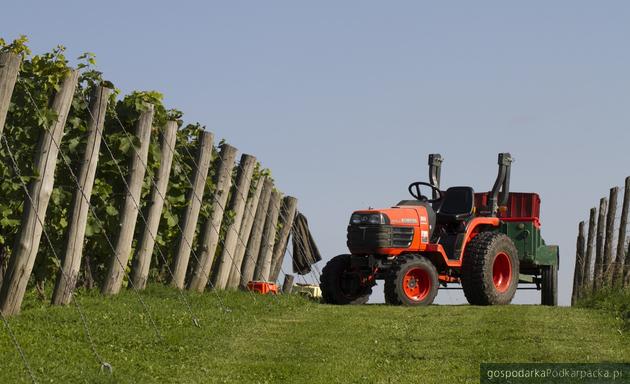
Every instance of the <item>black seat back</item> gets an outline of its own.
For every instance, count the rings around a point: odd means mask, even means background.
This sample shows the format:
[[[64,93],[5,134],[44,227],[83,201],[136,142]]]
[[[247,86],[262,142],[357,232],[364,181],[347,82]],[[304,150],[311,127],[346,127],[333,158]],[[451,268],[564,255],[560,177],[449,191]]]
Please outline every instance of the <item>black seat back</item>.
[[[465,187],[460,186],[449,188],[446,192],[439,210],[437,214],[438,223],[445,223],[465,220],[473,214],[474,208],[474,190],[470,187]]]

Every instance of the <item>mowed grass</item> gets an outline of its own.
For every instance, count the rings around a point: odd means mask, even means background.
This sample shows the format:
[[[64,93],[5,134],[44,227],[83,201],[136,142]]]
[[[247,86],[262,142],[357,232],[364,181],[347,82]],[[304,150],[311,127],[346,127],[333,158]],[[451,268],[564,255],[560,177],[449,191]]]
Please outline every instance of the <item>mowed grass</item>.
[[[532,306],[479,307],[467,306],[433,306],[422,308],[393,307],[382,305],[348,306],[342,307],[317,304],[296,296],[266,297],[240,292],[229,292],[197,294],[185,293],[200,326],[196,327],[179,292],[163,287],[152,287],[139,295],[148,307],[150,318],[135,292],[127,291],[115,297],[105,298],[94,292],[81,294],[78,300],[85,314],[96,351],[113,369],[111,374],[101,371],[101,365],[87,340],[77,308],[73,305],[65,308],[51,307],[30,297],[20,315],[9,320],[10,326],[22,348],[38,382],[77,383],[113,382],[130,383],[355,383],[444,383],[479,382],[479,363],[485,362],[630,362],[630,337],[623,332],[621,322],[611,313],[602,310]],[[5,327],[0,333],[0,383],[29,382],[30,379]]]

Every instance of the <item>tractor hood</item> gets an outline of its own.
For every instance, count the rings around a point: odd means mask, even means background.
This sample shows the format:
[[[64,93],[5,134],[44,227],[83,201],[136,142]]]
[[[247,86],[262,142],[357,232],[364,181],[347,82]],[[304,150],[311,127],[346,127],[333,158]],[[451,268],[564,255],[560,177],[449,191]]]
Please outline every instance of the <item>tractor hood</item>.
[[[386,224],[398,226],[417,226],[420,224],[421,216],[419,212],[420,209],[424,210],[424,207],[394,207],[392,208],[361,210],[352,213],[350,225],[369,225]],[[426,221],[426,215],[424,217]]]
[[[418,249],[421,244],[429,242],[430,228],[427,207],[423,205],[416,205],[412,206],[399,206],[390,208],[361,210],[353,212],[348,227],[347,246],[352,254],[368,254],[395,255],[411,248]]]

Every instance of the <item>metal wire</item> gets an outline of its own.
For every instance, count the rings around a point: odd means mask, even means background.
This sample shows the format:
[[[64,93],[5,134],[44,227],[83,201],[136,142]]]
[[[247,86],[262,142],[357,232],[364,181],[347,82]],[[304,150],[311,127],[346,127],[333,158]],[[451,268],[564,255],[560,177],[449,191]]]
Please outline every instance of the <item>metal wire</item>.
[[[129,197],[131,197],[133,203],[143,221],[143,222],[147,228],[148,224],[139,204],[130,192],[130,188],[118,163],[106,140],[101,141],[105,146],[116,167],[127,192]],[[198,319],[195,315],[189,302],[180,290],[178,290],[179,296],[186,306],[194,325],[199,327],[200,323]],[[174,276],[172,271],[167,262],[166,258],[158,246],[158,252],[172,278]],[[119,261],[114,246],[110,243],[110,244],[114,253],[114,257]],[[129,278],[128,274],[125,272],[127,274],[129,282],[134,289],[133,279]],[[149,234],[154,241],[156,241],[156,237],[153,233],[149,232]],[[88,112],[93,120],[94,117],[88,107]],[[98,196],[105,205],[106,203],[102,196]],[[134,154],[139,157],[136,149],[134,145]],[[220,305],[225,308],[220,298],[219,299]],[[96,217],[95,209],[92,209],[94,217]],[[126,270],[123,266],[122,270]],[[146,164],[144,164],[145,168]]]
[[[235,187],[236,192],[239,194],[241,199],[246,203],[247,199],[242,191],[237,187]],[[193,162],[196,166],[196,164],[194,157],[190,151],[186,147],[185,149],[189,157]],[[249,211],[249,215],[253,218],[256,212],[253,206]],[[237,236],[238,239],[245,248],[247,248],[247,245],[241,237]],[[270,215],[268,209],[265,213],[266,219],[270,219]],[[305,284],[308,284],[304,275],[298,275],[301,277]],[[240,269],[241,268],[235,267],[236,271],[242,276]],[[237,165],[237,169],[243,170],[242,166],[240,163]],[[286,275],[286,273],[282,267],[281,263],[280,268],[282,273]],[[291,256],[292,259],[293,257],[288,247],[287,250]],[[278,215],[282,215],[282,211],[280,210]],[[220,156],[220,152],[219,155],[220,159],[223,160]],[[235,263],[232,261],[233,267]],[[283,216],[285,219],[286,221],[286,216]],[[220,202],[216,201],[218,202],[220,206]],[[220,207],[223,209],[225,207]]]
[[[199,259],[195,251],[193,246],[183,234],[183,230],[177,221],[176,225],[180,233],[182,234],[181,239],[186,242],[186,244],[190,249],[193,256],[196,262],[199,263]],[[230,308],[226,306],[221,298],[214,288],[213,284],[209,279],[209,283],[213,289],[212,289],[219,301],[222,308],[225,312],[231,312]],[[197,198],[201,205],[203,205],[203,200],[198,196],[194,190],[193,184],[188,175],[184,175],[186,179],[191,187],[192,195]],[[113,114],[120,127],[129,139],[130,134],[125,127],[114,110]],[[172,278],[174,277],[166,260],[162,253],[161,249],[158,245],[158,252],[162,255],[163,261],[166,265],[170,273]],[[211,225],[218,235],[220,233],[220,229],[218,229],[213,225]],[[155,188],[155,180],[151,175],[150,177],[152,184]],[[144,215],[140,212],[145,225],[147,223]],[[148,165],[141,159],[139,159],[145,168]],[[172,147],[167,143],[172,151],[176,150]],[[197,170],[198,168],[197,163],[193,161]],[[159,191],[160,197],[165,198]],[[216,200],[216,195],[212,197]],[[233,258],[229,255],[231,260]]]
[[[68,169],[74,181],[77,185],[78,189],[82,193],[82,197],[87,201],[95,218],[103,230],[105,229],[102,222],[98,217],[94,208],[85,194],[79,183],[78,179],[74,173],[72,168],[63,155],[62,154],[61,158]],[[161,339],[161,335],[157,326],[146,304],[139,294],[132,281],[128,279],[139,301],[143,307],[153,327],[158,339]],[[27,94],[31,102],[34,106],[38,114],[42,114],[37,104],[31,94],[27,87],[25,89]],[[61,153],[60,145],[51,135],[51,141],[60,153]],[[105,237],[110,247],[115,253],[115,249],[109,237],[105,235]],[[129,277],[118,257],[115,257],[116,261],[118,262],[125,274]],[[5,137],[3,138],[10,153],[10,149]],[[59,259],[56,255],[51,242],[50,246],[57,259]],[[14,159],[13,159],[17,172],[20,172]],[[41,223],[43,229],[45,224]],[[19,78],[18,81],[22,81]],[[27,195],[28,193],[27,189],[26,187]]]
[[[81,318],[85,333],[92,351],[97,360],[101,365],[106,364],[96,349],[83,311],[78,301],[72,292],[71,298],[74,303]],[[32,205],[35,206],[35,203],[28,189],[28,187],[23,180],[19,168],[5,136],[1,136],[4,142],[13,166],[14,171],[19,179],[27,197]],[[36,217],[42,228],[43,233],[56,260],[61,261],[55,250],[52,242],[45,228],[44,222],[38,213],[36,211]],[[69,280],[69,276],[64,274],[65,278]]]
[[[24,366],[32,382],[35,384],[37,383],[37,381],[33,371],[32,370],[24,352],[19,343],[7,320],[4,316],[0,310],[0,316],[14,345],[20,356]]]

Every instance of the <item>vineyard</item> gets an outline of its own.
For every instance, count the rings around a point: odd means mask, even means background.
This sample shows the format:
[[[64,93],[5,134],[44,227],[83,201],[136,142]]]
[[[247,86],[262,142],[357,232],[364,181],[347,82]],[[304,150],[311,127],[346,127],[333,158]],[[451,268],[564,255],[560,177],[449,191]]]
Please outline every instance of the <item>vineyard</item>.
[[[160,92],[139,91],[120,97],[119,92],[97,69],[94,54],[81,55],[76,69],[70,68],[61,45],[48,53],[32,56],[24,36],[10,43],[0,40],[0,170],[3,179],[0,185],[0,310],[5,317],[18,314],[27,289],[33,289],[42,297],[46,297],[46,286],[54,286],[51,303],[63,306],[72,302],[76,289],[99,288],[104,295],[115,295],[124,287],[139,292],[149,283],[169,284],[181,290],[186,288],[201,292],[208,288],[215,290],[244,288],[250,280],[276,281],[279,277],[293,222],[297,212],[297,199],[283,195],[275,186],[270,172],[252,155],[244,154],[236,164],[237,149],[222,140],[217,143],[212,133],[199,123],[183,124],[183,112],[165,107]]]
[[[295,197],[282,194],[266,167],[254,155],[242,153],[199,123],[185,122],[183,112],[165,106],[161,92],[137,91],[124,95],[98,70],[95,54],[82,54],[73,69],[63,46],[34,56],[24,36],[12,42],[0,41],[0,315],[6,331],[0,339],[0,382],[78,381],[95,382],[296,382],[348,382],[437,381],[478,382],[480,362],[624,362],[630,358],[627,333],[630,329],[630,273],[629,250],[630,178],[626,179],[623,199],[617,186],[590,213],[590,220],[579,224],[572,308],[529,306],[431,306],[416,308],[375,305],[357,306],[320,305],[297,295],[258,295],[247,287],[252,280],[283,284],[282,294],[291,292],[296,273],[303,283],[319,282],[319,256]],[[285,269],[285,254],[292,258],[292,273]]]

